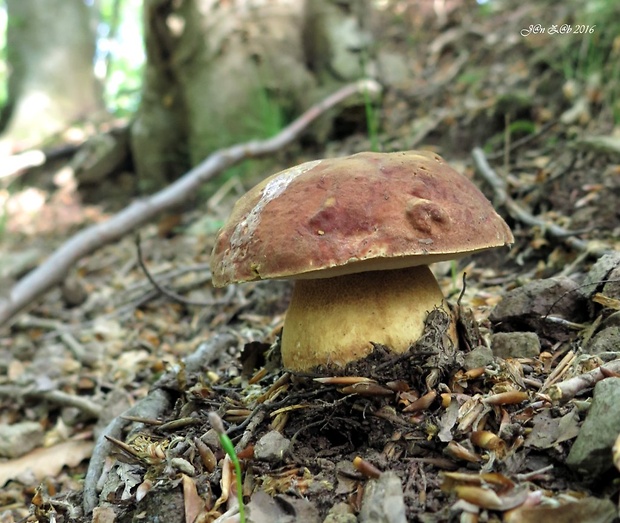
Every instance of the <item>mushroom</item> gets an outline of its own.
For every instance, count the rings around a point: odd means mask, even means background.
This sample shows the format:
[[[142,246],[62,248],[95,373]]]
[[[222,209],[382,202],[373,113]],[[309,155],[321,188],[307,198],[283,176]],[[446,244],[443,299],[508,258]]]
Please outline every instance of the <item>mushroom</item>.
[[[514,240],[510,229],[483,194],[470,180],[453,169],[437,154],[425,150],[388,153],[365,152],[341,158],[310,161],[268,177],[238,200],[228,221],[218,234],[211,261],[213,286],[219,287],[234,283],[268,279],[294,279],[295,284],[291,301],[284,323],[281,344],[283,366],[292,371],[309,371],[321,365],[343,366],[368,355],[373,349],[373,343],[384,345],[396,353],[403,353],[423,334],[425,317],[436,307],[447,309],[441,290],[428,265],[434,262],[458,258],[487,249],[511,244]]]

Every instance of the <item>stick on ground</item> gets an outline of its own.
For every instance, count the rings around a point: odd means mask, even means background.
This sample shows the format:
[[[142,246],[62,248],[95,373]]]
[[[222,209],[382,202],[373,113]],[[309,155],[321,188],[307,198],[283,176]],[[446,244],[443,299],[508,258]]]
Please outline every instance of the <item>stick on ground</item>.
[[[178,180],[162,190],[148,197],[136,201],[106,221],[86,228],[69,239],[38,267],[23,278],[12,288],[6,297],[0,298],[0,327],[7,324],[16,314],[65,278],[68,271],[79,259],[120,238],[153,219],[160,214],[179,205],[194,195],[200,186],[223,171],[244,159],[268,155],[280,150],[292,142],[320,115],[354,94],[367,92],[375,94],[381,91],[380,85],[374,80],[362,80],[355,83],[347,85],[312,107],[274,137],[266,140],[249,142],[217,151]]]
[[[595,247],[588,244],[587,242],[575,237],[575,232],[567,230],[560,226],[533,215],[522,207],[508,194],[505,183],[490,166],[484,153],[480,148],[474,148],[472,152],[472,157],[477,170],[491,186],[496,194],[497,205],[504,205],[511,217],[516,220],[526,225],[540,227],[549,236],[564,242],[570,247],[580,252],[589,252],[593,255],[598,256],[612,252],[608,249]]]

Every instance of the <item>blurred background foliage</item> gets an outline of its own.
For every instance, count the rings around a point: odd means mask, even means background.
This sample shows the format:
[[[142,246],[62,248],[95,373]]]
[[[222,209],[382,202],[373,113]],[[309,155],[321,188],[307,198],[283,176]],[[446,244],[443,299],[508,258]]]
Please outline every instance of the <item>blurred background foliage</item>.
[[[130,115],[136,111],[139,104],[142,74],[145,58],[143,39],[142,10],[142,0],[95,0],[93,4],[93,16],[97,24],[97,49],[94,66],[97,77],[104,82],[104,100],[109,111],[113,114],[120,116]]]
[[[143,0],[84,0],[92,12],[92,22],[96,28],[97,46],[93,66],[97,78],[101,81],[107,110],[114,116],[131,117],[139,107],[145,57],[143,37]],[[556,40],[559,50],[555,55],[552,65],[565,80],[591,84],[606,82],[605,100],[608,104],[610,116],[616,124],[620,122],[620,23],[620,3],[616,0],[575,0],[566,3],[574,13],[572,17],[574,22],[596,28],[591,34],[587,33],[581,38],[560,38]],[[9,71],[7,66],[6,29],[11,22],[7,17],[6,1],[2,0],[0,4],[0,107],[7,102],[7,82]],[[258,101],[265,111],[265,120],[257,125],[269,128],[268,136],[282,126],[282,111],[266,98]],[[471,17],[481,20],[509,7],[510,3],[503,0],[478,0],[478,12]],[[393,9],[395,14],[392,19],[395,24],[403,24],[402,5],[433,1],[378,0],[373,3],[383,10]],[[477,83],[485,73],[472,64],[460,77],[461,82]],[[415,45],[418,38],[425,38],[424,33],[410,32],[407,44]]]
[[[145,56],[143,38],[142,9],[142,0],[87,0],[86,4],[92,9],[92,23],[96,27],[97,47],[93,65],[96,76],[102,82],[106,106],[110,113],[117,116],[127,116],[132,114],[138,109]],[[9,22],[5,0],[0,3],[0,106],[7,102],[7,85],[9,70],[7,63],[6,32]]]

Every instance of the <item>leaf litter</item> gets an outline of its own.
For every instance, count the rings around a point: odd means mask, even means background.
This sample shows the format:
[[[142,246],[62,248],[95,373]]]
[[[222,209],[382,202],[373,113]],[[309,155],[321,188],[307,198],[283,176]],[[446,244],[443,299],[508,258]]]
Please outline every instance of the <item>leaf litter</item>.
[[[431,315],[425,337],[406,354],[395,358],[379,345],[367,359],[338,372],[327,368],[319,378],[285,373],[278,362],[278,336],[291,289],[286,282],[257,283],[220,290],[210,288],[207,268],[211,236],[172,234],[158,236],[155,226],[143,229],[144,258],[157,281],[181,294],[214,304],[202,308],[169,301],[153,289],[137,266],[134,241],[127,238],[80,262],[73,277],[85,293],[55,290],[12,327],[10,336],[0,338],[2,424],[36,420],[51,439],[50,445],[0,463],[3,521],[84,521],[83,503],[90,498],[97,521],[126,521],[159,517],[166,522],[236,520],[233,471],[206,416],[212,410],[222,417],[243,466],[243,494],[252,521],[374,521],[387,515],[384,499],[393,500],[393,521],[568,521],[601,522],[617,518],[617,438],[605,443],[609,466],[591,478],[566,463],[596,398],[593,392],[601,381],[611,385],[620,374],[618,359],[618,259],[600,254],[619,250],[618,157],[613,140],[595,139],[612,131],[592,88],[576,82],[562,100],[539,96],[540,86],[555,79],[547,72],[532,77],[532,41],[499,37],[537,17],[551,20],[561,12],[525,6],[473,31],[452,31],[432,39],[428,55],[417,51],[411,62],[424,74],[405,88],[392,90],[384,99],[386,149],[405,149],[423,141],[441,149],[443,136],[459,136],[464,158],[497,116],[523,112],[522,100],[497,95],[498,88],[524,91],[537,132],[520,138],[506,135],[504,118],[486,157],[517,206],[496,204],[510,219],[517,241],[510,253],[483,255],[456,267],[435,267],[444,291],[454,302],[464,271],[467,284],[458,307],[460,352],[446,344],[440,315]],[[535,333],[541,348],[536,355],[496,356],[473,366],[466,358],[479,347],[493,349],[493,333]],[[360,135],[329,144],[338,155],[369,147]],[[554,45],[538,47],[537,64],[553,60]],[[220,195],[211,215],[218,222],[230,203]],[[83,460],[93,444],[84,439],[92,429],[97,436],[89,469]],[[461,159],[466,174],[476,176],[476,161]],[[476,82],[466,64],[476,62],[483,69]],[[187,226],[200,217],[188,212]]]

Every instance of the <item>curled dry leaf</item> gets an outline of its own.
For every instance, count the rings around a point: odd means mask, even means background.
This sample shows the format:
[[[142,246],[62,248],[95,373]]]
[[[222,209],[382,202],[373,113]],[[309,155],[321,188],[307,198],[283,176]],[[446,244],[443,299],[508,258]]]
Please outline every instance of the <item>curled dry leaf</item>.
[[[353,461],[353,467],[360,472],[365,476],[369,478],[379,478],[381,475],[381,471],[371,463],[365,460],[359,456],[356,456]]]
[[[136,492],[136,501],[141,501],[151,490],[153,486],[153,484],[151,480],[150,479],[146,479],[137,487]]]
[[[482,430],[478,431],[473,431],[470,435],[470,439],[473,444],[485,450],[491,450],[495,451],[500,450],[505,448],[505,442],[499,437],[495,434],[489,431]]]
[[[428,409],[433,402],[437,396],[437,392],[431,390],[408,406],[402,411],[407,413],[414,412],[422,411]]]
[[[356,394],[364,396],[390,396],[394,394],[393,391],[380,385],[376,383],[367,383],[362,382],[340,388],[339,391],[344,394]]]
[[[184,506],[185,520],[188,523],[194,522],[205,509],[205,503],[199,495],[197,489],[196,484],[194,479],[182,473],[182,482]]]
[[[474,452],[468,449],[459,443],[453,440],[448,443],[443,452],[446,455],[453,458],[458,460],[462,460],[474,463],[480,462],[482,458]]]
[[[78,465],[81,461],[90,457],[93,447],[93,443],[89,441],[75,441],[71,440],[48,448],[38,448],[19,458],[0,463],[0,486],[4,486],[9,481],[16,478],[29,471],[34,474],[39,482],[45,477],[56,476],[64,466],[74,467]]]
[[[461,499],[480,507],[495,510],[502,510],[503,504],[501,498],[492,490],[487,488],[468,485],[462,485],[454,488],[455,494]]]
[[[526,392],[518,391],[509,391],[488,396],[482,400],[484,404],[495,405],[510,405],[522,403],[522,402],[527,400],[529,396]]]
[[[612,457],[615,468],[620,471],[620,435],[618,435],[613,446],[612,451]]]
[[[460,499],[479,507],[491,510],[506,511],[522,505],[528,498],[528,490],[524,488],[515,488],[514,482],[502,474],[498,473],[490,473],[474,474],[454,472],[446,472],[443,476],[444,480],[441,487],[442,491],[454,493]]]
[[[227,501],[230,495],[232,486],[234,481],[234,476],[233,465],[227,453],[222,461],[222,476],[220,481],[221,493],[220,497],[217,499],[213,508],[214,510],[218,509],[221,505]]]
[[[475,486],[490,485],[501,491],[506,491],[514,488],[515,484],[510,478],[500,473],[481,473],[443,472],[443,482],[441,486],[442,491],[447,492],[451,492],[457,486],[464,484],[475,485]]]

